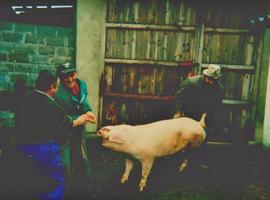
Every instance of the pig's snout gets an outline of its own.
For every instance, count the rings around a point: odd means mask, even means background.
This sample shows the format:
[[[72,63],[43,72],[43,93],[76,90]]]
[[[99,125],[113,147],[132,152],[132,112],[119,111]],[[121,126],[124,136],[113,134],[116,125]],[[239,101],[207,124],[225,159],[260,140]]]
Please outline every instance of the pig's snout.
[[[101,139],[108,139],[109,137],[109,129],[105,128],[103,128],[101,129],[97,132],[98,137],[99,136],[103,138]]]

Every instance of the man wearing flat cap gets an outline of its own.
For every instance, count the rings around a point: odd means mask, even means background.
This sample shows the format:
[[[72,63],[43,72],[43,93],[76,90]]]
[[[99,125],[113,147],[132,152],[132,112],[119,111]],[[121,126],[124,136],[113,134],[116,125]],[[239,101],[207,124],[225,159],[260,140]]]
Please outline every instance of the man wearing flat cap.
[[[67,114],[74,118],[82,114],[86,114],[90,123],[95,123],[96,118],[92,111],[90,104],[89,104],[87,95],[88,95],[86,83],[82,80],[77,77],[76,69],[74,64],[70,63],[65,63],[58,66],[57,71],[58,76],[60,79],[60,84],[56,94],[56,101],[63,107]],[[89,170],[89,163],[87,153],[85,137],[85,130],[84,126],[77,126],[79,127],[69,129],[69,132],[72,132],[71,137],[67,139],[66,148],[65,147],[66,157],[66,165],[69,169],[68,170],[68,174],[75,178],[79,177],[79,173],[83,177]],[[76,182],[72,181],[76,185],[70,187],[77,187]],[[66,156],[69,154],[71,156]]]
[[[213,130],[217,131],[216,128],[218,124],[214,115],[216,110],[220,109],[222,104],[222,100],[224,96],[224,88],[220,81],[221,71],[220,66],[215,64],[211,64],[208,68],[204,70],[202,75],[198,75],[193,77],[189,77],[181,83],[180,87],[176,94],[175,99],[175,111],[174,118],[184,117],[188,117],[199,121],[203,113],[206,113],[206,126],[205,130],[207,135],[213,131]],[[194,152],[187,153],[186,156],[188,159],[184,159],[183,164],[187,165],[189,159],[194,156],[194,154],[196,158],[201,158],[203,159],[206,152],[206,139],[201,147]],[[208,168],[201,160],[201,167]]]
[[[174,118],[184,116],[192,118],[198,121],[201,117],[202,113],[207,112],[206,125],[209,125],[209,123],[212,119],[214,111],[220,107],[222,103],[222,100],[224,96],[224,90],[223,86],[220,81],[221,71],[220,66],[215,64],[210,64],[208,68],[204,70],[202,75],[198,75],[193,77],[189,77],[181,83],[180,87],[176,94],[175,101],[175,113]]]

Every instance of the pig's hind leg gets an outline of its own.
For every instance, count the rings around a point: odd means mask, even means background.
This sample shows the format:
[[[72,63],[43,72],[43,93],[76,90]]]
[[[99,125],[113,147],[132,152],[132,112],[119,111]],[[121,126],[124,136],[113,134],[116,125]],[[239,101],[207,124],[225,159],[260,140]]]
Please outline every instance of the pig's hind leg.
[[[130,173],[132,169],[134,164],[133,164],[132,160],[131,160],[127,158],[125,161],[125,170],[124,174],[123,174],[121,179],[121,183],[124,183],[128,180],[129,176]]]
[[[149,173],[150,173],[152,166],[154,162],[154,158],[150,158],[142,160],[141,159],[142,169],[142,175],[139,185],[140,191],[142,192],[144,187],[145,187]]]

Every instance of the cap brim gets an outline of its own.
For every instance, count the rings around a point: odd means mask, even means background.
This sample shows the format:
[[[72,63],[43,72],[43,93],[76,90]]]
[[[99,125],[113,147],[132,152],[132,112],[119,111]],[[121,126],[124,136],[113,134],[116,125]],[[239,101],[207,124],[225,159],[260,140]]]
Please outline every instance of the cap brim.
[[[76,69],[74,68],[70,68],[72,69],[66,69],[61,71],[61,73],[62,75],[67,74],[72,72],[76,72]]]

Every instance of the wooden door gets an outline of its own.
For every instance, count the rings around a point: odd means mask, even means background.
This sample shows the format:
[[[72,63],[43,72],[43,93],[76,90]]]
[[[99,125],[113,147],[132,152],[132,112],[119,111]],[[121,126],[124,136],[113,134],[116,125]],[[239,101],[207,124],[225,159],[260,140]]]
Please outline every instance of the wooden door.
[[[231,139],[238,131],[246,128],[252,118],[252,97],[257,47],[257,38],[249,29],[249,25],[245,20],[247,8],[240,10],[236,13],[230,13],[230,6],[224,10],[224,6],[203,7],[197,4],[182,0],[107,0],[105,61],[104,76],[102,87],[102,125],[126,123],[131,124],[143,124],[158,120],[171,118],[174,112],[174,96],[180,84],[186,77],[201,73],[203,69],[212,63],[220,64],[223,72],[222,80],[225,86],[224,111],[218,114],[222,122],[220,132],[216,133],[216,139]]]

